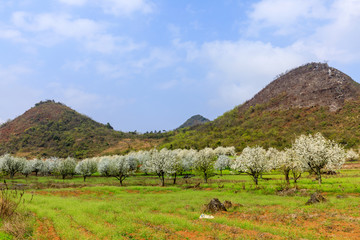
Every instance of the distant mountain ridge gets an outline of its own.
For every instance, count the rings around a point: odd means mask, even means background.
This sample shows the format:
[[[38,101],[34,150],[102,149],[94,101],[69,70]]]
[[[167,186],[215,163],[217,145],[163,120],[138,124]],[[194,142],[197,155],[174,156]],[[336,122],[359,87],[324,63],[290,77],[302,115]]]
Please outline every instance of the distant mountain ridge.
[[[216,119],[204,125],[200,125],[185,132],[178,131],[161,146],[171,148],[198,148],[224,146],[235,146],[239,152],[245,147],[257,145],[280,148],[288,147],[298,134],[321,132],[327,137],[335,140],[349,147],[360,147],[360,84],[352,80],[349,76],[334,68],[330,67],[324,63],[309,63],[282,74],[268,85],[251,99],[229,111]]]
[[[199,125],[209,122],[210,120],[198,114],[199,115],[195,115],[190,118],[183,123],[182,125],[177,128],[178,129],[189,127],[193,127]]]

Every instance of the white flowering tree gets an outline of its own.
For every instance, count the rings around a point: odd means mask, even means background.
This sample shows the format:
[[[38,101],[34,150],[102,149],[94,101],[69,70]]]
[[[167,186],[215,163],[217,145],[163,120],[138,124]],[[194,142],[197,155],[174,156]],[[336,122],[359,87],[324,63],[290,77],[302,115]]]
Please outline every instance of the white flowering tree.
[[[216,155],[213,149],[209,148],[206,148],[199,151],[198,152],[195,156],[193,164],[193,169],[198,172],[203,176],[205,183],[207,183],[209,178],[213,175],[215,161],[216,159]]]
[[[114,177],[119,180],[121,186],[123,185],[123,181],[128,177],[130,173],[136,169],[136,166],[134,170],[134,166],[132,162],[134,158],[130,158],[125,156],[115,155],[116,156],[112,156],[108,163],[109,167],[109,172],[110,176]]]
[[[222,155],[230,156],[234,156],[236,154],[235,149],[235,147],[231,146],[233,147],[224,147],[220,146],[215,149],[214,148],[214,153],[219,156]]]
[[[219,171],[220,171],[220,175],[222,176],[222,171],[225,170],[225,169],[230,167],[231,162],[229,157],[225,155],[219,155],[214,165],[214,168]]]
[[[359,159],[359,154],[352,149],[349,149],[346,154],[346,161],[352,161],[358,159]]]
[[[43,163],[39,172],[40,173],[43,175],[48,175],[56,173],[56,170],[60,162],[60,159],[55,157],[51,157],[53,158],[46,159]]]
[[[235,170],[249,174],[252,178],[255,184],[258,185],[258,180],[262,173],[270,171],[272,167],[272,165],[269,161],[267,154],[266,156],[267,151],[261,147],[257,146],[252,148],[251,147],[247,147],[242,151],[241,155],[237,157],[232,167]]]
[[[138,161],[138,162],[140,166],[140,171],[144,172],[146,176],[149,171],[150,173],[150,169],[147,168],[151,165],[146,163],[151,159],[151,155],[152,151],[140,151],[136,153],[136,154]]]
[[[176,168],[175,164],[176,160],[176,156],[172,151],[165,148],[159,151],[155,149],[149,151],[150,155],[150,158],[144,163],[145,167],[149,172],[154,173],[159,177],[162,186],[165,186],[165,176],[168,175],[174,174],[176,172]]]
[[[68,157],[68,158],[60,160],[58,160],[56,168],[54,170],[55,173],[62,176],[62,179],[65,179],[67,175],[68,177],[69,175],[71,176],[75,175],[75,171],[76,163],[75,159]]]
[[[93,174],[97,172],[97,163],[96,159],[92,158],[91,159],[89,158],[90,159],[85,159],[81,161],[78,162],[75,168],[75,172],[83,177],[85,183],[87,177],[89,177]]]
[[[21,171],[22,174],[27,178],[29,174],[31,174],[33,171],[34,170],[32,162],[30,161],[25,160],[25,163],[23,169]]]
[[[279,161],[278,157],[279,159],[281,152],[276,149],[271,147],[266,151],[266,155],[267,161],[269,161],[270,166],[269,167],[273,170],[277,169],[278,168],[277,166],[277,162]]]
[[[25,159],[12,156],[10,154],[6,154],[0,157],[0,164],[2,172],[3,172],[11,177],[9,178],[13,178],[14,177],[16,173],[21,172],[24,167],[26,163],[26,161]]]
[[[279,152],[278,156],[275,163],[277,169],[278,169],[284,174],[286,183],[290,185],[290,179],[289,175],[291,174],[293,175],[294,183],[296,183],[299,178],[300,178],[302,173],[306,171],[306,167],[303,163],[303,162],[299,160],[299,158],[293,148],[288,148],[283,151]]]
[[[184,172],[191,171],[193,167],[194,163],[194,159],[196,158],[197,152],[196,150],[192,149],[182,149],[178,151],[178,157],[180,158],[182,171]]]
[[[33,171],[35,172],[36,176],[37,176],[39,172],[40,172],[43,167],[44,161],[43,161],[39,159],[34,159],[30,160],[30,161],[32,165]]]
[[[322,171],[335,171],[341,168],[345,161],[346,157],[346,151],[340,145],[333,141],[327,139],[322,136],[321,133],[316,133],[314,136],[310,135],[302,135],[296,139],[293,145],[293,149],[299,157],[299,159],[307,168],[315,173],[317,176],[317,178],[320,185],[322,182]]]
[[[103,156],[105,157],[101,157],[98,163],[98,171],[102,176],[109,177],[110,175],[110,161],[112,157],[108,156]]]

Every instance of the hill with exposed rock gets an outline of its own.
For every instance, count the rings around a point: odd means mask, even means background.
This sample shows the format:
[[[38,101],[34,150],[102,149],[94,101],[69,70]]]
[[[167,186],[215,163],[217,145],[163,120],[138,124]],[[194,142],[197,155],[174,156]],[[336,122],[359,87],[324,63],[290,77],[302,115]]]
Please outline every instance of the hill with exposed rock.
[[[238,106],[214,120],[205,124],[191,128],[187,131],[179,130],[162,146],[170,148],[197,148],[223,146],[235,146],[238,151],[247,146],[262,145],[260,146],[282,148],[290,146],[292,142],[299,134],[321,132],[327,137],[343,144],[347,147],[356,147],[360,145],[360,85],[342,72],[323,63],[309,63],[280,75],[252,98],[243,104]]]

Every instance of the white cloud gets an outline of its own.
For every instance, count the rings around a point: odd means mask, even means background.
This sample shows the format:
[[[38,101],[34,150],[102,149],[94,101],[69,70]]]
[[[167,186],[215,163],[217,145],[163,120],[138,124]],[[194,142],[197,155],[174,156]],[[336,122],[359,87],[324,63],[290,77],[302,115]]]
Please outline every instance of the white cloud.
[[[16,42],[26,42],[26,41],[23,37],[20,31],[15,30],[10,28],[6,29],[7,28],[1,29],[0,27],[0,38],[3,39],[7,39]]]
[[[82,6],[86,4],[87,2],[87,0],[59,0],[60,2],[65,4],[78,6]]]
[[[177,86],[179,82],[176,80],[171,80],[169,81],[163,82],[158,85],[157,87],[161,90],[168,90],[175,87],[176,86]]]
[[[5,86],[9,84],[10,85],[15,82],[27,75],[31,74],[32,72],[33,71],[29,68],[25,66],[21,65],[15,65],[1,66],[0,64],[0,86],[4,87]]]
[[[310,59],[310,57],[297,50],[296,46],[291,46],[283,48],[275,47],[269,43],[255,42],[241,40],[236,42],[228,41],[217,41],[205,43],[198,48],[195,55],[190,58],[190,62],[200,63],[205,70],[206,78],[204,85],[211,88],[213,92],[213,96],[209,103],[215,107],[228,107],[237,105],[247,100],[273,80],[275,76],[291,68],[295,67],[304,63]]]
[[[249,14],[250,24],[248,29],[249,33],[256,34],[264,28],[271,27],[275,27],[276,29],[275,34],[291,34],[296,33],[299,28],[307,27],[308,19],[314,20],[315,19],[326,19],[329,17],[326,8],[324,0],[315,1],[311,0],[263,0],[253,5],[253,10]]]
[[[153,12],[154,6],[150,1],[144,0],[102,0],[101,5],[105,13],[110,14],[112,14],[118,16],[128,16],[136,12],[141,12],[139,13],[147,14]]]
[[[87,68],[90,62],[89,59],[84,59],[86,60],[69,61],[65,63],[62,67],[64,69],[69,69],[75,71],[79,71],[79,70]]]
[[[316,59],[327,60],[331,62],[347,62],[360,60],[360,47],[358,43],[360,40],[360,1],[352,0],[313,1],[309,0],[295,0],[291,1],[285,0],[262,0],[254,5],[253,11],[249,13],[249,32],[257,34],[270,30],[270,35],[278,34],[299,36],[294,40],[293,45],[310,55],[316,56]]]
[[[82,18],[74,18],[70,15],[49,13],[36,15],[24,12],[16,12],[12,14],[12,21],[14,26],[29,34],[27,35],[33,34],[31,38],[34,44],[41,44],[47,46],[52,46],[68,39],[73,39],[77,41],[89,51],[98,52],[103,54],[120,53],[133,51],[143,47],[142,43],[135,43],[131,38],[117,36],[107,33],[106,28],[106,24],[97,22],[90,19]],[[22,36],[20,31],[13,31],[6,34],[13,38]],[[0,38],[1,36],[1,29],[0,31]]]
[[[95,68],[98,74],[100,74],[108,78],[113,78],[111,79],[120,78],[126,76],[128,72],[124,69],[124,65],[116,64],[112,64],[104,62],[98,62],[97,64],[96,62]]]
[[[109,34],[100,34],[88,40],[85,45],[88,50],[95,51],[106,54],[110,54],[114,52],[118,52],[122,53],[134,51],[144,47],[144,44],[138,43],[133,42],[133,40],[129,38],[123,37],[115,37]]]
[[[12,21],[15,26],[26,31],[35,32],[40,32],[49,31],[63,37],[80,39],[86,37],[91,37],[98,33],[102,30],[102,26],[94,21],[89,19],[73,19],[71,16],[63,14],[51,14],[49,13],[36,15],[24,12],[15,12],[12,16]]]
[[[174,51],[160,48],[155,48],[150,51],[149,56],[145,57],[141,59],[138,59],[132,63],[133,67],[142,71],[152,71],[173,66],[176,62],[180,60],[176,53]]]

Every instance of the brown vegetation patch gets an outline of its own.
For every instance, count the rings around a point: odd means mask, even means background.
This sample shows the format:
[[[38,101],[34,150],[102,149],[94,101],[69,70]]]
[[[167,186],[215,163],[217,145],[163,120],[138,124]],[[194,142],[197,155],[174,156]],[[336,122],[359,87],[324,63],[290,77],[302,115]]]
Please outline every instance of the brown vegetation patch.
[[[213,239],[212,237],[206,236],[205,235],[205,234],[200,232],[190,231],[184,230],[186,231],[177,231],[175,234],[180,236],[183,239],[200,240],[204,240]]]
[[[128,190],[124,190],[128,193],[140,193],[140,191],[139,190],[135,190],[127,189]]]
[[[38,226],[35,231],[35,235],[37,238],[35,239],[42,240],[50,240],[48,239],[55,240],[61,240],[60,236],[57,233],[51,221],[47,219],[41,219],[43,220],[37,219],[37,222]]]
[[[61,190],[59,191],[37,191],[33,192],[33,194],[38,195],[48,195],[64,197],[78,197],[84,195],[94,195],[98,196],[109,195],[113,195],[113,193],[111,192],[104,192],[85,190]]]
[[[117,154],[123,153],[127,151],[133,150],[138,151],[136,150],[141,150],[154,148],[154,147],[159,145],[162,141],[163,140],[155,139],[135,139],[127,138],[121,140],[115,145],[110,147],[103,151],[100,155]]]

